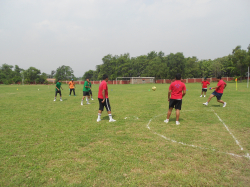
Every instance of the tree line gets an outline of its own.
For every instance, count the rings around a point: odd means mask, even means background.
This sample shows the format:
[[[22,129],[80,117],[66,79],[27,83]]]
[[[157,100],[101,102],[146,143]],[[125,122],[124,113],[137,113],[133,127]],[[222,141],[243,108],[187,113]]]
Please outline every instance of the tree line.
[[[157,79],[173,79],[177,73],[181,73],[183,78],[191,78],[214,77],[218,75],[225,77],[246,77],[247,68],[250,64],[250,44],[247,49],[248,50],[241,49],[241,45],[232,50],[232,53],[226,56],[212,60],[211,59],[205,60],[199,60],[195,57],[184,57],[183,53],[172,53],[165,55],[162,51],[158,52],[152,51],[146,55],[142,55],[137,57],[130,57],[129,52],[119,56],[108,54],[102,58],[103,64],[96,66],[96,70],[90,70],[84,73],[82,80],[88,78],[91,80],[101,80],[103,75],[107,74],[110,80],[114,80],[118,77],[154,77]],[[34,67],[31,67],[26,70],[22,69],[17,65],[13,66],[4,63],[0,68],[0,83],[8,84],[25,82],[23,83],[47,83],[47,78],[54,78],[64,80],[77,79],[74,75],[73,69],[69,66],[62,65],[55,70],[52,70],[50,74],[43,73],[38,69]]]
[[[48,83],[47,78],[54,78],[64,80],[74,79],[75,80],[77,79],[74,75],[71,67],[63,65],[63,66],[58,67],[56,71],[54,70],[51,71],[51,74],[41,73],[41,71],[35,67],[31,67],[26,70],[25,70],[21,68],[17,65],[14,66],[6,64],[3,64],[0,68],[0,83],[6,84],[19,83],[23,83],[28,84],[32,83],[41,84],[46,84]]]
[[[241,49],[241,46],[237,46],[236,48],[232,50],[232,53],[226,56],[212,60],[211,59],[205,60],[198,60],[197,57],[184,57],[183,53],[172,53],[165,55],[162,51],[158,52],[152,51],[146,55],[142,55],[137,57],[132,57],[127,53],[119,56],[117,55],[114,56],[110,54],[107,55],[102,58],[103,64],[96,66],[96,70],[90,70],[84,73],[83,79],[89,78],[92,80],[101,80],[103,75],[103,74],[107,74],[110,80],[114,80],[118,77],[154,77],[157,79],[173,79],[177,73],[181,73],[183,78],[192,78],[213,77],[217,77],[218,74],[224,77],[246,77],[247,68],[250,64],[250,44],[247,49],[248,50]]]

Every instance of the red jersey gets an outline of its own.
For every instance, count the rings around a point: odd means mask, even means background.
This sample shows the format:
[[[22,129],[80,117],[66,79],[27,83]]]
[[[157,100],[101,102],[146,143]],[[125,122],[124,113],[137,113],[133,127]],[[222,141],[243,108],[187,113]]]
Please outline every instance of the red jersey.
[[[104,99],[103,96],[102,91],[105,90],[105,97],[108,98],[108,88],[107,83],[104,79],[100,84],[99,87],[98,98],[100,99]]]
[[[207,81],[202,81],[202,88],[206,88],[208,87],[206,86],[211,84]]]
[[[171,94],[171,98],[169,99],[182,99],[182,91],[187,89],[186,88],[186,87],[184,83],[183,83],[179,80],[175,80],[174,83],[173,81],[169,87],[169,90],[172,90]]]
[[[223,93],[226,83],[222,80],[220,80],[217,85],[218,87],[215,91],[218,93]]]

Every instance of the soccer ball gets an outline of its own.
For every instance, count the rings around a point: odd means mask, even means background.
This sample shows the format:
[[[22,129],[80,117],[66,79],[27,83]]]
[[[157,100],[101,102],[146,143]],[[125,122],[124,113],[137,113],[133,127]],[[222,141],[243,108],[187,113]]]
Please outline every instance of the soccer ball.
[[[152,90],[155,91],[156,89],[155,85],[154,87],[153,85]]]

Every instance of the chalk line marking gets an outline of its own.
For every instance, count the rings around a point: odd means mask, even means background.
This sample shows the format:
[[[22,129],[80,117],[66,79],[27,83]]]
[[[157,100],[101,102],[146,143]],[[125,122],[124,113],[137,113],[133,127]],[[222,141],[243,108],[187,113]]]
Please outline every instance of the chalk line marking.
[[[218,118],[220,122],[221,120],[221,122],[227,130],[229,133],[234,139],[236,143],[241,149],[242,151],[243,149],[243,148],[240,144],[238,140],[236,138],[231,132],[227,126],[224,122],[213,109],[211,109]]]
[[[177,141],[160,134],[153,131],[153,134],[155,134],[161,137],[166,140],[186,146],[192,147],[194,148],[198,148],[203,150],[207,150],[219,153],[230,155],[236,157],[240,157],[240,158],[244,157],[250,159],[250,156],[248,152],[246,155],[240,155],[232,153],[226,152],[222,152],[218,150],[204,147],[202,147],[190,144],[187,144],[183,142],[179,142]],[[149,130],[151,130],[150,125],[151,121],[156,118],[160,116],[167,114],[165,113],[163,114],[162,114],[155,116],[149,120],[149,121],[146,126]]]

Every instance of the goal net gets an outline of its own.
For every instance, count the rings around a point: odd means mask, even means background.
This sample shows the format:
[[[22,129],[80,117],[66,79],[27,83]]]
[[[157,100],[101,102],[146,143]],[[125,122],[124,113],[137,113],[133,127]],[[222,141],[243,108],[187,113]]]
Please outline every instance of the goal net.
[[[116,80],[116,84],[140,84],[151,83],[155,83],[155,77],[117,77]]]

